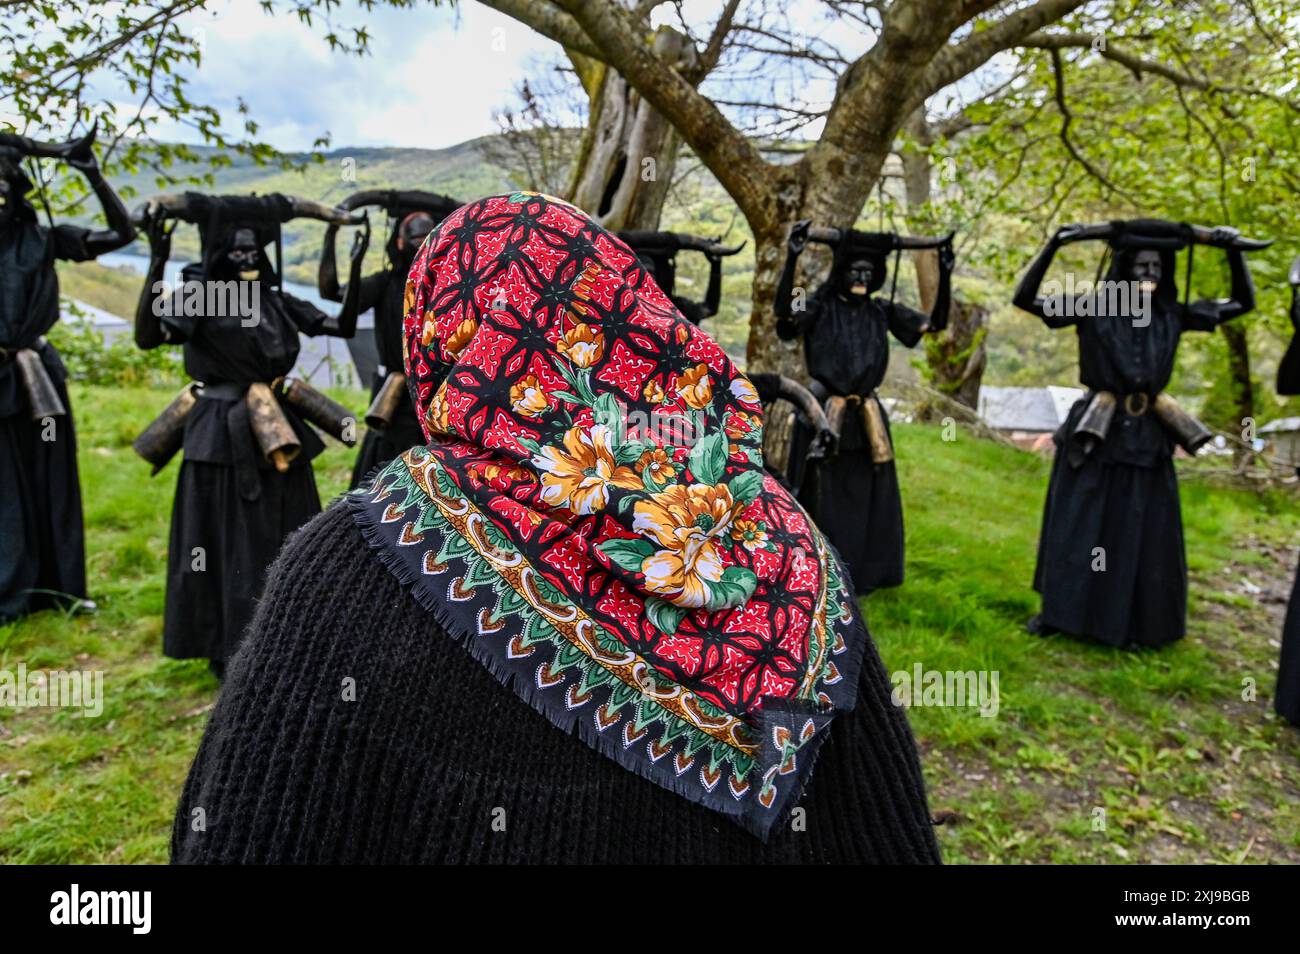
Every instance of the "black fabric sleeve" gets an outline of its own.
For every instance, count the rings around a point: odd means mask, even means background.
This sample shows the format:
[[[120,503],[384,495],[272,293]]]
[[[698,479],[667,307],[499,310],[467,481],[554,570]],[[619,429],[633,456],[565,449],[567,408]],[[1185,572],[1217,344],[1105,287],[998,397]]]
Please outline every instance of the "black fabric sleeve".
[[[388,272],[381,271],[365,277],[360,282],[358,293],[357,309],[358,313],[362,313],[375,307],[383,297],[389,278]]]
[[[346,508],[336,504],[290,537],[269,574],[265,594],[228,674],[181,795],[173,826],[172,861],[180,863],[582,863],[805,862],[861,861],[920,863],[939,861],[915,748],[903,710],[891,705],[886,672],[871,646],[864,662],[859,707],[837,718],[802,802],[806,831],[778,830],[766,845],[732,822],[625,770],[536,713],[446,634],[369,550]]]
[[[59,224],[49,229],[53,253],[56,259],[75,262],[81,262],[93,259],[95,254],[88,245],[92,230],[73,225]]]
[[[301,332],[310,336],[316,336],[327,332],[329,317],[325,312],[313,304],[288,293],[282,291],[278,293],[284,305],[286,312]]]
[[[887,321],[890,332],[904,345],[909,348],[915,347],[922,337],[930,316],[905,304],[895,302],[887,305]]]
[[[1183,323],[1188,330],[1203,331],[1213,331],[1222,323],[1253,311],[1255,307],[1255,295],[1253,281],[1242,250],[1229,247],[1225,253],[1229,263],[1232,285],[1229,299],[1203,299],[1190,304],[1184,309]]]
[[[1064,328],[1078,323],[1079,308],[1070,309],[1050,307],[1047,298],[1038,295],[1042,282],[1060,247],[1060,243],[1054,237],[1044,247],[1024,275],[1013,296],[1013,304],[1022,310],[1039,317],[1050,328]],[[1062,301],[1057,300],[1055,305],[1063,305]]]

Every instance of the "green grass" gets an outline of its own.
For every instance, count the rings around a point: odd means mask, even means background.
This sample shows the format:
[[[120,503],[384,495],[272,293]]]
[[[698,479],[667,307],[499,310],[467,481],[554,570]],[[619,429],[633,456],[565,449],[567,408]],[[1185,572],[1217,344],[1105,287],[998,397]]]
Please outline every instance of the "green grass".
[[[1294,564],[1289,548],[1298,535],[1295,495],[1211,486],[1188,462],[1181,487],[1191,582],[1188,639],[1160,650],[1131,653],[1027,634],[1022,625],[1039,605],[1030,585],[1049,462],[963,433],[946,443],[936,428],[900,426],[898,453],[907,529],[907,579],[904,587],[875,594],[867,602],[868,623],[889,670],[984,670],[1000,672],[1000,708],[996,718],[982,718],[976,710],[919,706],[908,713],[922,747],[932,809],[953,811],[956,822],[939,829],[947,860],[1014,862],[1204,862],[1300,860],[1300,732],[1274,720],[1271,709],[1281,616]],[[1243,679],[1258,687],[1254,701],[1243,701]],[[1104,830],[1093,830],[1097,809],[1104,809]],[[1264,591],[1248,596],[1243,579]]]
[[[1192,581],[1188,639],[1164,650],[1132,654],[1026,635],[1022,624],[1038,607],[1030,583],[1048,464],[1031,455],[966,435],[945,443],[938,428],[898,425],[896,432],[907,524],[908,580],[902,588],[873,595],[866,605],[869,624],[889,670],[991,670],[1001,674],[998,717],[982,718],[975,709],[914,707],[908,714],[921,744],[932,809],[953,819],[939,830],[946,858],[951,862],[1300,861],[1300,731],[1276,723],[1270,709],[1282,605],[1292,574],[1291,545],[1300,531],[1294,494],[1213,487],[1188,464],[1182,490]],[[217,687],[202,662],[165,660],[160,654],[166,540],[176,463],[152,480],[128,443],[172,395],[166,390],[79,387],[72,394],[78,421],[92,593],[102,606],[98,616],[70,619],[49,611],[0,629],[0,668],[104,669],[106,702],[102,717],[90,720],[63,710],[0,710],[0,862],[156,862],[165,860],[172,811]],[[353,453],[331,442],[315,468],[323,500],[346,485]],[[1242,700],[1246,677],[1258,685],[1258,698]],[[360,410],[364,396],[334,394]],[[1105,829],[1093,830],[1098,810],[1104,810]],[[1250,596],[1243,579],[1263,591]]]
[[[0,708],[0,862],[165,862],[172,811],[218,685],[202,661],[174,661],[160,655],[167,536],[178,460],[151,480],[148,466],[131,451],[130,442],[175,394],[172,390],[73,387],[72,400],[77,423],[90,589],[101,609],[95,616],[71,618],[45,611],[0,629],[0,669],[35,668],[104,670],[104,711],[99,718],[84,718],[72,710]],[[327,438],[327,451],[315,460],[318,487],[324,501],[346,489],[354,452]],[[331,395],[358,410],[365,409],[364,395],[332,390]]]

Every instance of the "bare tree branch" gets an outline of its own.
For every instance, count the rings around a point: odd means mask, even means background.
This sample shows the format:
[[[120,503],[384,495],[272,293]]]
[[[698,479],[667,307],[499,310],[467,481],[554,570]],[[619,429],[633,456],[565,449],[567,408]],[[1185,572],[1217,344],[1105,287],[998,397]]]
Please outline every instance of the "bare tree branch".
[[[540,0],[479,0],[484,4],[528,26],[540,34],[582,54],[591,58],[601,59],[600,53],[573,18],[551,3]]]
[[[1124,197],[1131,202],[1136,202],[1135,198],[1113,182],[1080,152],[1070,137],[1069,132],[1073,117],[1066,100],[1064,81],[1064,72],[1060,51],[1053,49],[1050,53],[1052,60],[1054,83],[1054,98],[1062,118],[1059,136],[1068,153],[1087,173],[1109,190]]]
[[[977,69],[999,52],[1021,45],[1026,38],[1084,5],[1088,0],[1041,0],[1031,6],[1020,9],[984,29],[975,31],[966,39],[945,49],[926,68],[918,85],[921,99],[927,98]]]
[[[762,217],[762,210],[770,198],[767,179],[774,167],[761,156],[754,144],[724,116],[714,103],[700,93],[690,81],[655,55],[639,36],[640,31],[623,9],[604,0],[557,0],[595,45],[598,57],[617,69],[679,132],[704,163],[708,166],[751,221]]]
[[[1148,74],[1161,77],[1178,86],[1192,88],[1206,92],[1255,96],[1266,98],[1300,112],[1300,102],[1268,91],[1239,86],[1217,84],[1210,80],[1133,53],[1108,38],[1104,44],[1097,44],[1094,37],[1082,34],[1052,34],[1037,32],[1023,39],[1019,46],[1058,51],[1071,48],[1091,48],[1100,56],[1124,66],[1139,79]]]

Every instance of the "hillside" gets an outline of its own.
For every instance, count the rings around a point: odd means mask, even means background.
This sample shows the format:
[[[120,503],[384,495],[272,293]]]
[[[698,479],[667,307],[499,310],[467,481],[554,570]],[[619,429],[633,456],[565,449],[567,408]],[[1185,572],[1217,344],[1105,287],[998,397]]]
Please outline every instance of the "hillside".
[[[333,203],[358,190],[374,188],[421,188],[464,199],[530,185],[507,168],[510,151],[497,135],[438,150],[366,147],[333,149],[299,171],[263,166],[236,155],[228,166],[212,169],[205,162],[170,169],[174,177],[213,175],[212,186],[187,186],[203,192],[286,192]],[[1018,272],[1037,250],[1027,246],[1021,223],[994,222],[982,229],[983,240],[1003,249],[995,264],[977,268],[960,260],[954,281],[958,292],[990,309],[986,385],[1077,385],[1074,335],[1068,331],[1053,332],[1009,305]],[[708,328],[732,354],[745,354],[753,270],[753,243],[747,225],[716,180],[691,156],[682,156],[661,227],[748,242],[743,252],[724,261],[723,308]],[[1261,311],[1244,319],[1250,330],[1253,372],[1260,422],[1300,412],[1300,399],[1283,402],[1274,395],[1271,381],[1285,344],[1279,291],[1261,288]],[[1211,401],[1226,405],[1223,378],[1227,352],[1219,335],[1196,335],[1186,338],[1170,390],[1196,409]],[[66,292],[126,318],[133,314],[139,287],[133,271],[90,263],[61,266]],[[324,225],[300,219],[285,226],[283,250],[286,278],[314,287]],[[186,186],[160,184],[152,173],[113,179],[133,208],[146,197],[165,191],[182,191]],[[678,292],[702,297],[708,274],[701,256],[688,254],[679,259]],[[197,229],[183,225],[173,239],[173,258],[183,262],[198,255]],[[895,348],[890,381],[917,379],[914,364],[924,357]],[[367,269],[381,267],[386,225],[372,213],[373,235]],[[914,301],[912,270],[905,265],[899,283],[899,300]],[[140,238],[128,251],[147,256],[147,244]],[[195,151],[206,160],[214,151],[198,146]],[[873,214],[869,229],[888,222]],[[347,254],[346,239],[338,240],[339,255]]]

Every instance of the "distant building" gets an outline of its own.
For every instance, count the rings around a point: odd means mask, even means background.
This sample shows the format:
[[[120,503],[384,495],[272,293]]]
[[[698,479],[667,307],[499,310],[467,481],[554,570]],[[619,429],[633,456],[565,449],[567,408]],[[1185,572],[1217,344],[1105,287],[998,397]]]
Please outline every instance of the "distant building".
[[[977,412],[989,427],[1000,432],[1015,443],[1027,449],[1050,452],[1052,448],[1051,436],[1065,420],[1071,406],[1086,392],[1079,388],[1055,386],[1035,387],[1004,387],[982,386],[980,390]]]
[[[1272,421],[1262,426],[1258,432],[1258,437],[1266,443],[1265,447],[1271,446],[1271,454],[1266,448],[1265,452],[1279,461],[1294,467],[1300,468],[1300,417],[1290,417]]]

